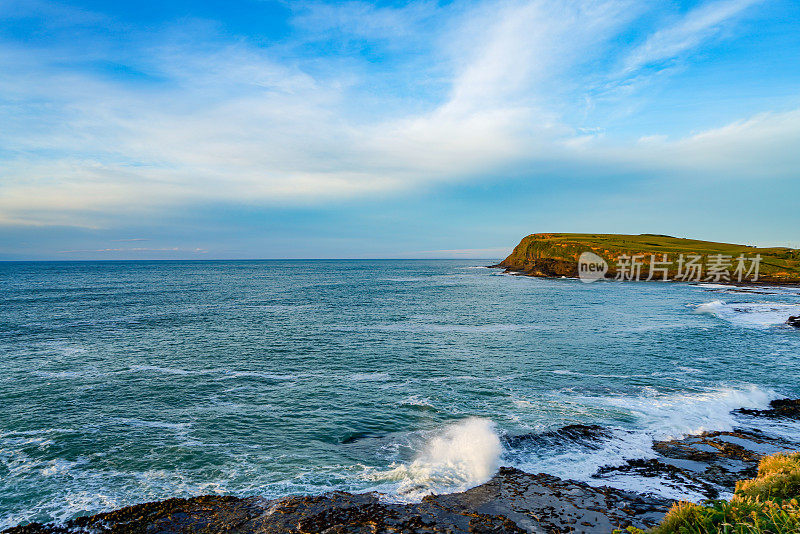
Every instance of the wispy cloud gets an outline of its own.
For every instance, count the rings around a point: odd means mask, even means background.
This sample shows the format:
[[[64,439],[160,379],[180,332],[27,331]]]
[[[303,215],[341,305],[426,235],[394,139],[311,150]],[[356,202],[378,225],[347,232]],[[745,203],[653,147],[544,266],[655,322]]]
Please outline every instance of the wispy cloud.
[[[718,0],[706,2],[691,10],[676,22],[655,32],[642,44],[629,53],[624,62],[625,72],[632,72],[642,68],[673,59],[696,48],[705,41],[712,38],[720,33],[727,23],[746,9],[764,0]]]
[[[294,34],[287,42],[265,47],[216,32],[213,25],[201,25],[202,31],[167,28],[95,51],[80,64],[78,48],[65,43],[38,49],[0,40],[0,99],[8,103],[0,108],[0,225],[113,226],[118,219],[153,215],[171,207],[222,202],[266,205],[313,204],[403,191],[433,184],[520,171],[544,162],[565,161],[574,167],[612,159],[646,169],[681,171],[690,163],[709,172],[726,172],[734,159],[738,170],[762,171],[765,158],[779,159],[771,170],[779,174],[797,163],[794,151],[775,148],[797,138],[800,122],[797,112],[759,115],[749,120],[736,117],[732,125],[669,142],[648,131],[649,142],[629,142],[597,124],[584,124],[579,118],[590,90],[618,80],[620,62],[607,62],[606,55],[619,57],[627,79],[646,67],[680,56],[700,46],[757,0],[727,0],[704,3],[663,27],[656,27],[641,44],[619,48],[618,37],[642,15],[644,4],[630,0],[555,1],[449,4],[415,3],[403,8],[379,8],[360,2],[337,4],[308,3],[295,5]],[[376,42],[373,53],[392,57],[379,76],[370,59],[349,52],[296,55],[296,51],[332,32],[340,43],[352,39]],[[380,84],[384,104],[363,109],[376,84]],[[103,69],[110,63],[136,77],[111,76]],[[424,48],[426,60],[414,54]]]
[[[657,139],[643,151],[649,159],[658,161],[659,165],[671,168],[682,168],[695,174],[705,175],[707,180],[724,181],[732,179],[779,179],[796,178],[800,162],[800,153],[794,148],[800,146],[800,109],[785,112],[759,114],[747,119],[734,122],[719,128],[711,129],[671,142]]]

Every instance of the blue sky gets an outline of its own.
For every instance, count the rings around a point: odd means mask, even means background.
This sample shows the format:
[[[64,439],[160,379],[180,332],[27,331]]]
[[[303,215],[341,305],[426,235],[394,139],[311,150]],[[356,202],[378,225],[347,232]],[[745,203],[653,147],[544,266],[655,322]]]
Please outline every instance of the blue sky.
[[[800,5],[795,0],[719,0],[692,2],[601,0],[418,2],[319,2],[221,1],[137,2],[0,0],[0,259],[502,257],[527,233],[546,231],[653,233],[764,245],[800,246]]]

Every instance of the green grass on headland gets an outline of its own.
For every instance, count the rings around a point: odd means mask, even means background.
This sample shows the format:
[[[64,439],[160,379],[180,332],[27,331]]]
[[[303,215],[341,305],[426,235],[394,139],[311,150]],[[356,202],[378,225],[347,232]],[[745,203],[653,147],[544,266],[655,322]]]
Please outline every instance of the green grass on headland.
[[[729,501],[709,501],[703,505],[686,502],[676,503],[658,526],[650,530],[650,534],[800,534],[800,452],[789,454],[779,454],[765,457],[761,460],[756,478],[737,482],[733,498]],[[625,533],[646,534],[645,531],[629,527]]]
[[[499,266],[534,276],[577,276],[577,260],[583,252],[592,252],[604,258],[609,264],[609,277],[613,277],[617,271],[615,263],[620,256],[641,256],[643,278],[646,278],[652,256],[659,262],[666,254],[669,262],[676,262],[680,256],[696,255],[702,257],[704,281],[708,266],[717,255],[724,255],[731,263],[731,272],[735,268],[736,258],[742,255],[749,259],[761,255],[758,281],[764,283],[800,283],[800,250],[783,247],[768,247],[760,248],[746,245],[714,242],[651,234],[630,235],[610,234],[539,233],[524,237],[511,254]],[[677,262],[669,268],[669,279],[674,280],[678,273]],[[730,280],[721,281],[736,281],[734,276]]]

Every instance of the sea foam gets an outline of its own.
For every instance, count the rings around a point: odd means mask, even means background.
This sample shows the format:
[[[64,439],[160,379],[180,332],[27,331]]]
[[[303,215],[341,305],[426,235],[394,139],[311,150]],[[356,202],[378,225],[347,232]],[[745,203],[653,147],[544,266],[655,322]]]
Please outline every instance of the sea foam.
[[[790,315],[800,315],[800,304],[794,304],[770,302],[750,302],[730,303],[720,300],[715,300],[710,302],[699,304],[694,307],[694,313],[711,315],[739,326],[748,327],[768,327],[784,324]]]
[[[708,431],[729,431],[740,425],[740,421],[732,411],[738,408],[765,409],[778,395],[774,391],[753,386],[713,388],[703,392],[664,395],[658,394],[637,396],[571,397],[583,405],[606,411],[617,411],[622,418],[635,420],[636,429],[607,427],[607,434],[588,444],[565,442],[554,448],[552,442],[543,447],[535,445],[507,452],[505,460],[526,472],[542,472],[565,478],[581,480],[592,485],[605,485],[638,492],[657,494],[672,499],[702,500],[703,495],[692,491],[690,487],[678,487],[659,477],[644,477],[622,474],[598,478],[594,476],[600,466],[622,466],[629,460],[655,458],[656,454],[652,447],[653,441],[675,439]]]
[[[503,449],[493,421],[480,418],[468,418],[446,427],[429,438],[412,462],[403,464],[393,464],[390,470],[370,473],[367,478],[380,482],[394,483],[396,499],[402,501],[416,501],[431,493],[445,493],[461,491],[488,481],[498,468]]]

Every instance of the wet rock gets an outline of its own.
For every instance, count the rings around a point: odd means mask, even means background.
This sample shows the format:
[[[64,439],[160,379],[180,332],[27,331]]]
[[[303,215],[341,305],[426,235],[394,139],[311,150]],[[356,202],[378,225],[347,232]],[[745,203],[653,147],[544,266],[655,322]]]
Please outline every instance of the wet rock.
[[[796,328],[800,328],[800,316],[790,316],[786,323],[787,324]]]
[[[678,493],[689,492],[711,499],[723,497],[723,493],[732,493],[737,480],[751,478],[756,475],[759,461],[765,455],[796,450],[800,449],[800,443],[787,441],[753,429],[738,429],[730,432],[709,432],[674,440],[654,442],[653,448],[657,458],[631,460],[620,466],[601,467],[595,475],[596,478],[610,480],[622,477],[643,478],[658,478],[663,486],[674,488]]]
[[[800,419],[800,399],[779,399],[771,401],[769,409],[765,410],[743,409],[736,410],[737,413],[756,416],[773,418],[778,417]]]
[[[582,532],[606,532],[631,525],[643,528],[657,523],[672,503],[668,500],[642,496],[610,488],[596,487],[543,474],[530,474],[511,468],[502,468],[489,482],[461,493],[428,496],[419,504],[393,504],[381,502],[377,494],[352,495],[341,491],[314,497],[290,497],[274,501],[260,499],[208,496],[189,499],[174,499],[129,507],[113,512],[75,519],[62,526],[33,524],[8,530],[5,534],[60,534],[69,532],[122,533],[296,533],[352,534],[381,533],[494,533],[500,534]]]
[[[131,534],[159,532],[248,532],[239,529],[265,513],[261,498],[241,498],[222,496],[201,496],[189,499],[171,499],[126,507],[115,511],[77,518],[62,525],[44,525],[36,523],[9,529],[3,533],[16,534],[36,534],[40,533],[57,534],[84,532]]]
[[[524,449],[534,447],[545,447],[579,445],[590,448],[599,448],[605,441],[611,437],[611,433],[607,428],[597,425],[571,424],[559,429],[536,433],[506,436],[502,438],[507,449]]]
[[[630,525],[642,528],[656,524],[662,517],[671,504],[669,500],[645,496],[606,487],[594,487],[582,482],[567,480],[544,474],[530,474],[511,468],[501,468],[497,475],[488,483],[478,488],[488,487],[491,495],[477,508],[479,512],[503,515],[513,521],[527,532],[548,532],[552,533],[571,532],[609,532],[616,528],[622,528]],[[440,502],[450,499],[446,494],[435,499]]]

